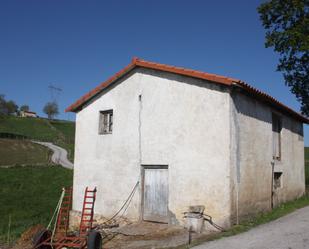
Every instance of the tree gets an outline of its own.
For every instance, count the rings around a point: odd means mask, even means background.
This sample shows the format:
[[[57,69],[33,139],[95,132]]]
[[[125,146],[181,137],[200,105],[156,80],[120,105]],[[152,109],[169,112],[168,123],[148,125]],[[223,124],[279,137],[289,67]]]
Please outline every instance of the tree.
[[[17,113],[18,109],[18,105],[12,100],[10,100],[6,102],[6,104],[7,114],[10,115],[16,113]]]
[[[49,119],[53,119],[57,114],[59,114],[58,108],[58,104],[55,102],[49,102],[44,106],[43,111],[46,115],[47,114]]]
[[[7,115],[6,103],[5,96],[6,95],[0,94],[0,115],[3,116],[3,115]]]
[[[309,116],[309,0],[272,0],[262,4],[258,8],[260,18],[266,31],[266,38],[265,47],[274,47],[274,51],[278,52],[280,55],[279,63],[276,70],[283,72],[286,85],[290,87],[291,92],[295,95],[297,99],[301,104],[301,111],[304,115]]]
[[[29,111],[29,109],[30,109],[28,105],[23,105],[20,107],[20,111]]]
[[[18,109],[18,105],[12,100],[8,101],[6,101],[5,96],[6,95],[0,94],[0,115],[10,115],[16,113],[17,113]]]

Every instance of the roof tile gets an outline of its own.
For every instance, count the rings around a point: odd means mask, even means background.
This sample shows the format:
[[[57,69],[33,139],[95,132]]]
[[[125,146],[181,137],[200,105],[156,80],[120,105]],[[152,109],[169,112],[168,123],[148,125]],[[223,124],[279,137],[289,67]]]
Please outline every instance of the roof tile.
[[[253,96],[259,98],[280,109],[290,114],[294,117],[303,122],[309,124],[309,119],[296,112],[290,108],[280,102],[269,95],[261,91],[238,79],[236,79],[219,75],[206,73],[204,72],[178,67],[162,64],[151,62],[140,59],[134,56],[131,63],[114,75],[83,96],[78,100],[67,108],[66,108],[65,112],[73,112],[77,111],[81,108],[83,104],[93,98],[93,97],[130,71],[136,67],[140,67],[168,72],[186,76],[196,78],[207,80],[218,84],[222,84],[228,86],[236,85],[240,87]]]

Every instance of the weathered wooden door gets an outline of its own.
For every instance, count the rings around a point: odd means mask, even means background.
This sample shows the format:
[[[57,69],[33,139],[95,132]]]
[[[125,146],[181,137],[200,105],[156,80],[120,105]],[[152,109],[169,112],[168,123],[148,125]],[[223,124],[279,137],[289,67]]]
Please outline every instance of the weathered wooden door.
[[[147,221],[151,221],[167,223],[168,221],[168,170],[167,166],[144,166],[144,182],[143,205],[143,219]]]

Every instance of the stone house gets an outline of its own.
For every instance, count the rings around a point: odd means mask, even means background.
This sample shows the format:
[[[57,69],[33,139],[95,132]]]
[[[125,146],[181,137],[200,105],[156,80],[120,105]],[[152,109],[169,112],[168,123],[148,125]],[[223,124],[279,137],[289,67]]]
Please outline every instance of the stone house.
[[[95,212],[106,217],[111,217],[123,204],[138,181],[137,189],[124,215],[129,219],[182,224],[184,212],[192,205],[204,205],[206,214],[210,215],[217,224],[227,227],[241,219],[261,211],[267,211],[277,204],[303,196],[305,189],[303,123],[309,123],[308,119],[264,93],[239,80],[212,74],[150,62],[135,57],[130,64],[81,98],[65,110],[76,113],[76,136],[74,173],[73,210],[80,211],[82,207],[84,187],[89,186],[98,188]]]

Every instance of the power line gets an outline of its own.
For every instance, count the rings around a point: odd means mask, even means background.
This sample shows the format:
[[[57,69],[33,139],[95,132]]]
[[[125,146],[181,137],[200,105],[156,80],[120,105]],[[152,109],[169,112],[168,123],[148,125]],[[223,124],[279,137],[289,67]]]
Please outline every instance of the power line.
[[[51,100],[55,102],[57,102],[58,98],[60,95],[62,91],[62,88],[56,86],[52,84],[49,84],[48,88],[49,88],[51,96]]]

